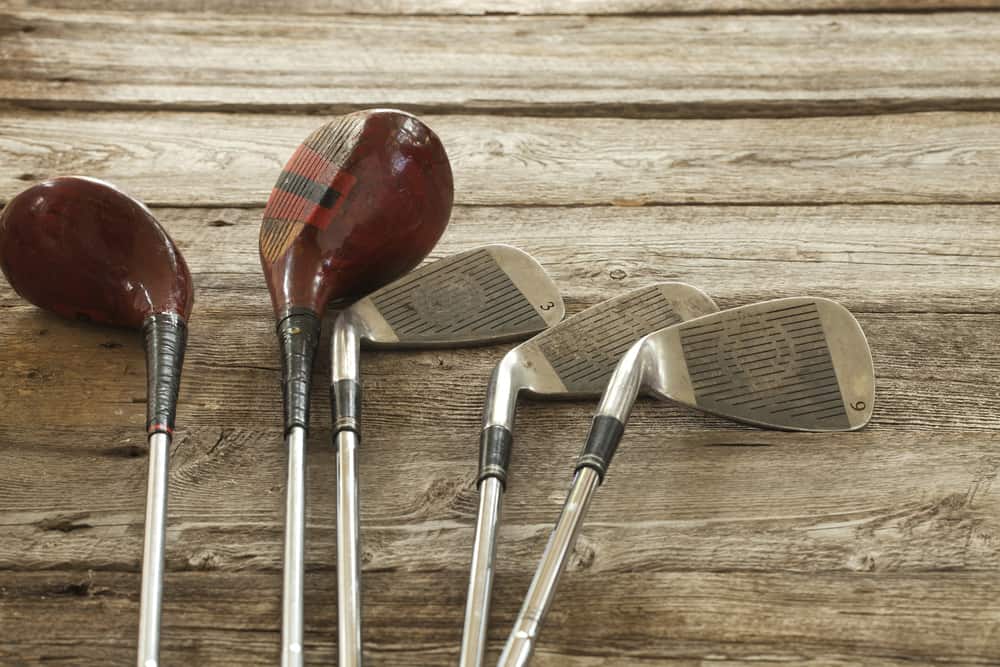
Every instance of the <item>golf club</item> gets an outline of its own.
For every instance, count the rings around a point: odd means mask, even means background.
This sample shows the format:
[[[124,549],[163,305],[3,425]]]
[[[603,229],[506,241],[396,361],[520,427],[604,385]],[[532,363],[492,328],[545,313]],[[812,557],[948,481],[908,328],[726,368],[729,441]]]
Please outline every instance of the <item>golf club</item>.
[[[303,595],[305,508],[305,454],[312,367],[327,302],[350,300],[386,284],[418,264],[434,246],[448,224],[453,198],[452,172],[445,150],[437,136],[417,118],[401,111],[377,109],[346,114],[315,130],[296,150],[279,177],[267,203],[260,231],[260,256],[276,317],[281,351],[285,441],[288,452],[285,531],[281,665],[299,667],[303,664]]]
[[[158,667],[169,449],[173,431],[188,320],[193,304],[193,283],[185,261],[170,238],[144,205],[106,182],[80,177],[61,177],[34,185],[10,200],[0,217],[0,266],[14,290],[29,302],[64,317],[142,330],[147,364],[147,427],[149,455],[137,663],[139,667]]]
[[[461,667],[480,667],[485,655],[498,526],[512,443],[517,398],[522,392],[533,397],[552,399],[599,397],[622,354],[642,336],[670,325],[717,311],[714,302],[700,290],[682,283],[663,283],[632,291],[594,306],[546,330],[508,352],[494,370],[487,393],[483,430],[480,435],[479,505],[466,607],[460,662]]]
[[[760,427],[800,431],[848,431],[863,427],[871,418],[874,400],[874,372],[869,346],[857,320],[843,306],[822,298],[797,297],[762,302],[705,316],[652,333],[634,344],[620,360],[602,397],[585,446],[577,462],[574,481],[498,664],[502,667],[527,665],[562,571],[571,552],[593,493],[603,480],[639,392]]]
[[[359,362],[361,342],[383,348],[453,347],[485,344],[529,336],[562,320],[565,306],[554,282],[530,255],[508,245],[489,245],[428,264],[352,305],[337,317],[331,340],[331,396],[337,464],[337,541],[339,665],[355,667],[362,664],[360,557],[357,457],[360,436],[361,391]]]

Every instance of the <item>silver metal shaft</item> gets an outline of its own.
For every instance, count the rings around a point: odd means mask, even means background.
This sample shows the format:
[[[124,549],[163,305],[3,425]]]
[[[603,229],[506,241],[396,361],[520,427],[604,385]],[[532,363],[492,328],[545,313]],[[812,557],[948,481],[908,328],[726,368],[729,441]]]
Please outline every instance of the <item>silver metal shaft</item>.
[[[166,525],[168,481],[168,462],[171,437],[168,433],[158,432],[149,436],[148,478],[145,517],[145,528],[141,587],[140,616],[137,663],[138,667],[159,667],[159,639],[163,583],[165,531]]]
[[[286,498],[284,558],[283,577],[281,667],[303,667],[304,600],[305,503],[305,477],[306,431],[303,427],[292,427],[286,438],[288,462]]]
[[[362,664],[363,650],[361,635],[361,577],[357,461],[358,435],[353,431],[346,430],[338,432],[336,438],[337,502],[336,515],[337,527],[338,617],[338,650],[340,667],[358,667]]]
[[[479,490],[479,507],[472,555],[471,574],[467,592],[464,625],[460,656],[460,667],[480,667],[483,663],[486,648],[492,585],[494,573],[497,538],[504,489],[501,481],[493,476],[482,481]]]
[[[586,512],[593,494],[600,484],[600,478],[596,471],[590,468],[583,468],[576,475],[558,521],[551,535],[514,626],[499,660],[498,667],[520,667],[527,665],[534,649],[542,623],[554,597],[558,581],[575,543]]]

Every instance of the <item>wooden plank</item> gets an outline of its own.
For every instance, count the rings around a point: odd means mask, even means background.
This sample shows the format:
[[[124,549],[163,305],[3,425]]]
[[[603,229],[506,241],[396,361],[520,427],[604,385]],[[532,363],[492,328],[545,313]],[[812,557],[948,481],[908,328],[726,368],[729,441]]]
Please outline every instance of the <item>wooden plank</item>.
[[[1000,15],[994,12],[764,16],[453,17],[343,16],[320,22],[302,14],[225,15],[176,13],[90,12],[25,9],[3,16],[4,57],[0,64],[0,101],[24,107],[51,109],[163,109],[333,112],[365,106],[401,105],[421,112],[596,116],[683,117],[794,116],[937,110],[996,110],[1000,105],[995,63],[1000,51]]]
[[[1000,138],[994,130],[1000,121],[999,113],[939,113],[839,118],[689,120],[570,119],[482,116],[430,116],[425,119],[442,137],[454,166],[457,202],[478,205],[635,205],[693,203],[863,203],[1000,202]],[[0,166],[0,196],[6,200],[35,180],[67,173],[82,173],[111,180],[154,205],[209,206],[263,206],[279,171],[298,144],[323,118],[263,114],[7,113],[0,115],[0,146],[7,158]]]
[[[971,665],[1000,665],[998,626],[1000,589],[994,572],[933,572],[891,576],[871,574],[819,574],[674,571],[610,574],[598,585],[583,571],[568,572],[543,634],[535,664],[550,666],[724,664],[886,666],[945,663]],[[13,667],[50,662],[80,666],[126,664],[133,657],[138,578],[131,574],[60,572],[0,574],[0,613],[5,619],[5,635],[0,658]],[[162,657],[164,664],[229,665],[274,665],[277,659],[280,574],[230,574],[168,573],[164,604]],[[464,582],[450,572],[379,572],[366,577],[365,658],[371,663],[409,666],[450,665],[457,659]],[[336,599],[332,573],[311,573],[306,601],[306,651],[310,664],[329,664],[335,660]],[[525,571],[514,577],[500,576],[491,627],[489,659],[495,659],[530,575]],[[39,632],[38,619],[46,618],[44,634]],[[437,593],[433,603],[425,595],[430,589]]]
[[[775,13],[854,12],[953,11],[976,9],[997,9],[1000,5],[996,0],[614,0],[575,0],[558,2],[554,0],[511,0],[504,2],[488,0],[372,0],[363,4],[349,0],[293,0],[282,3],[284,12],[290,14],[340,15],[345,14],[378,15],[464,15],[471,16],[494,15],[571,15],[575,14],[606,15],[726,14],[731,13],[767,14]],[[208,5],[202,0],[110,0],[82,2],[75,0],[9,0],[8,6],[19,10],[68,9],[96,11],[158,11],[202,13],[210,9],[211,13],[232,14],[250,14],[269,13],[271,6],[260,0],[225,0]]]

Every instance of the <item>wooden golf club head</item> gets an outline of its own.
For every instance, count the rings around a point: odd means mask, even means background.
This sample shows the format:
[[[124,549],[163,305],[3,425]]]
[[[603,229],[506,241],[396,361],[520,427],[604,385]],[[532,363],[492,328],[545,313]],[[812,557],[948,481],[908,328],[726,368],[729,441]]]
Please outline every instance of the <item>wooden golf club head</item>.
[[[355,112],[339,117],[316,130],[299,146],[281,173],[267,203],[260,232],[260,256],[276,313],[280,320],[293,309],[307,309],[321,316],[328,302],[361,296],[391,281],[417,265],[431,250],[448,224],[453,198],[453,179],[449,161],[439,137],[417,118],[401,111],[378,109]]]
[[[0,216],[0,267],[15,291],[32,304],[68,318],[139,329],[149,316],[171,312],[186,320],[193,305],[193,284],[187,265],[169,236],[142,203],[103,181],[79,177],[60,177],[34,185],[11,199]]]

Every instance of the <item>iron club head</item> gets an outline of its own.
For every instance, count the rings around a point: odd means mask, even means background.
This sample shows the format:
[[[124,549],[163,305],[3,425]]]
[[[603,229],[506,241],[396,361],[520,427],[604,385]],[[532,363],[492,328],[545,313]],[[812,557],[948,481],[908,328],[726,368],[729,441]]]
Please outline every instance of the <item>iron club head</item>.
[[[874,369],[866,337],[854,316],[841,305],[827,299],[812,297],[795,297],[762,302],[712,314],[647,335],[627,351],[613,373],[594,420],[590,437],[577,467],[592,467],[603,477],[638,393],[645,393],[720,416],[766,428],[802,431],[845,431],[859,429],[869,422],[874,404]]]
[[[498,244],[481,247],[430,263],[360,300],[341,313],[339,317],[350,323],[360,339],[372,346],[388,348],[453,347],[485,344],[526,337],[543,330],[561,320],[566,309],[556,285],[537,261],[528,254],[512,246]]]
[[[707,294],[689,284],[668,282],[641,288],[598,304],[544,331],[509,351],[494,370],[488,390],[481,443],[481,465],[479,482],[492,475],[505,482],[517,397],[522,392],[533,397],[550,399],[599,397],[619,359],[641,337],[659,329],[718,311],[717,306]]]

